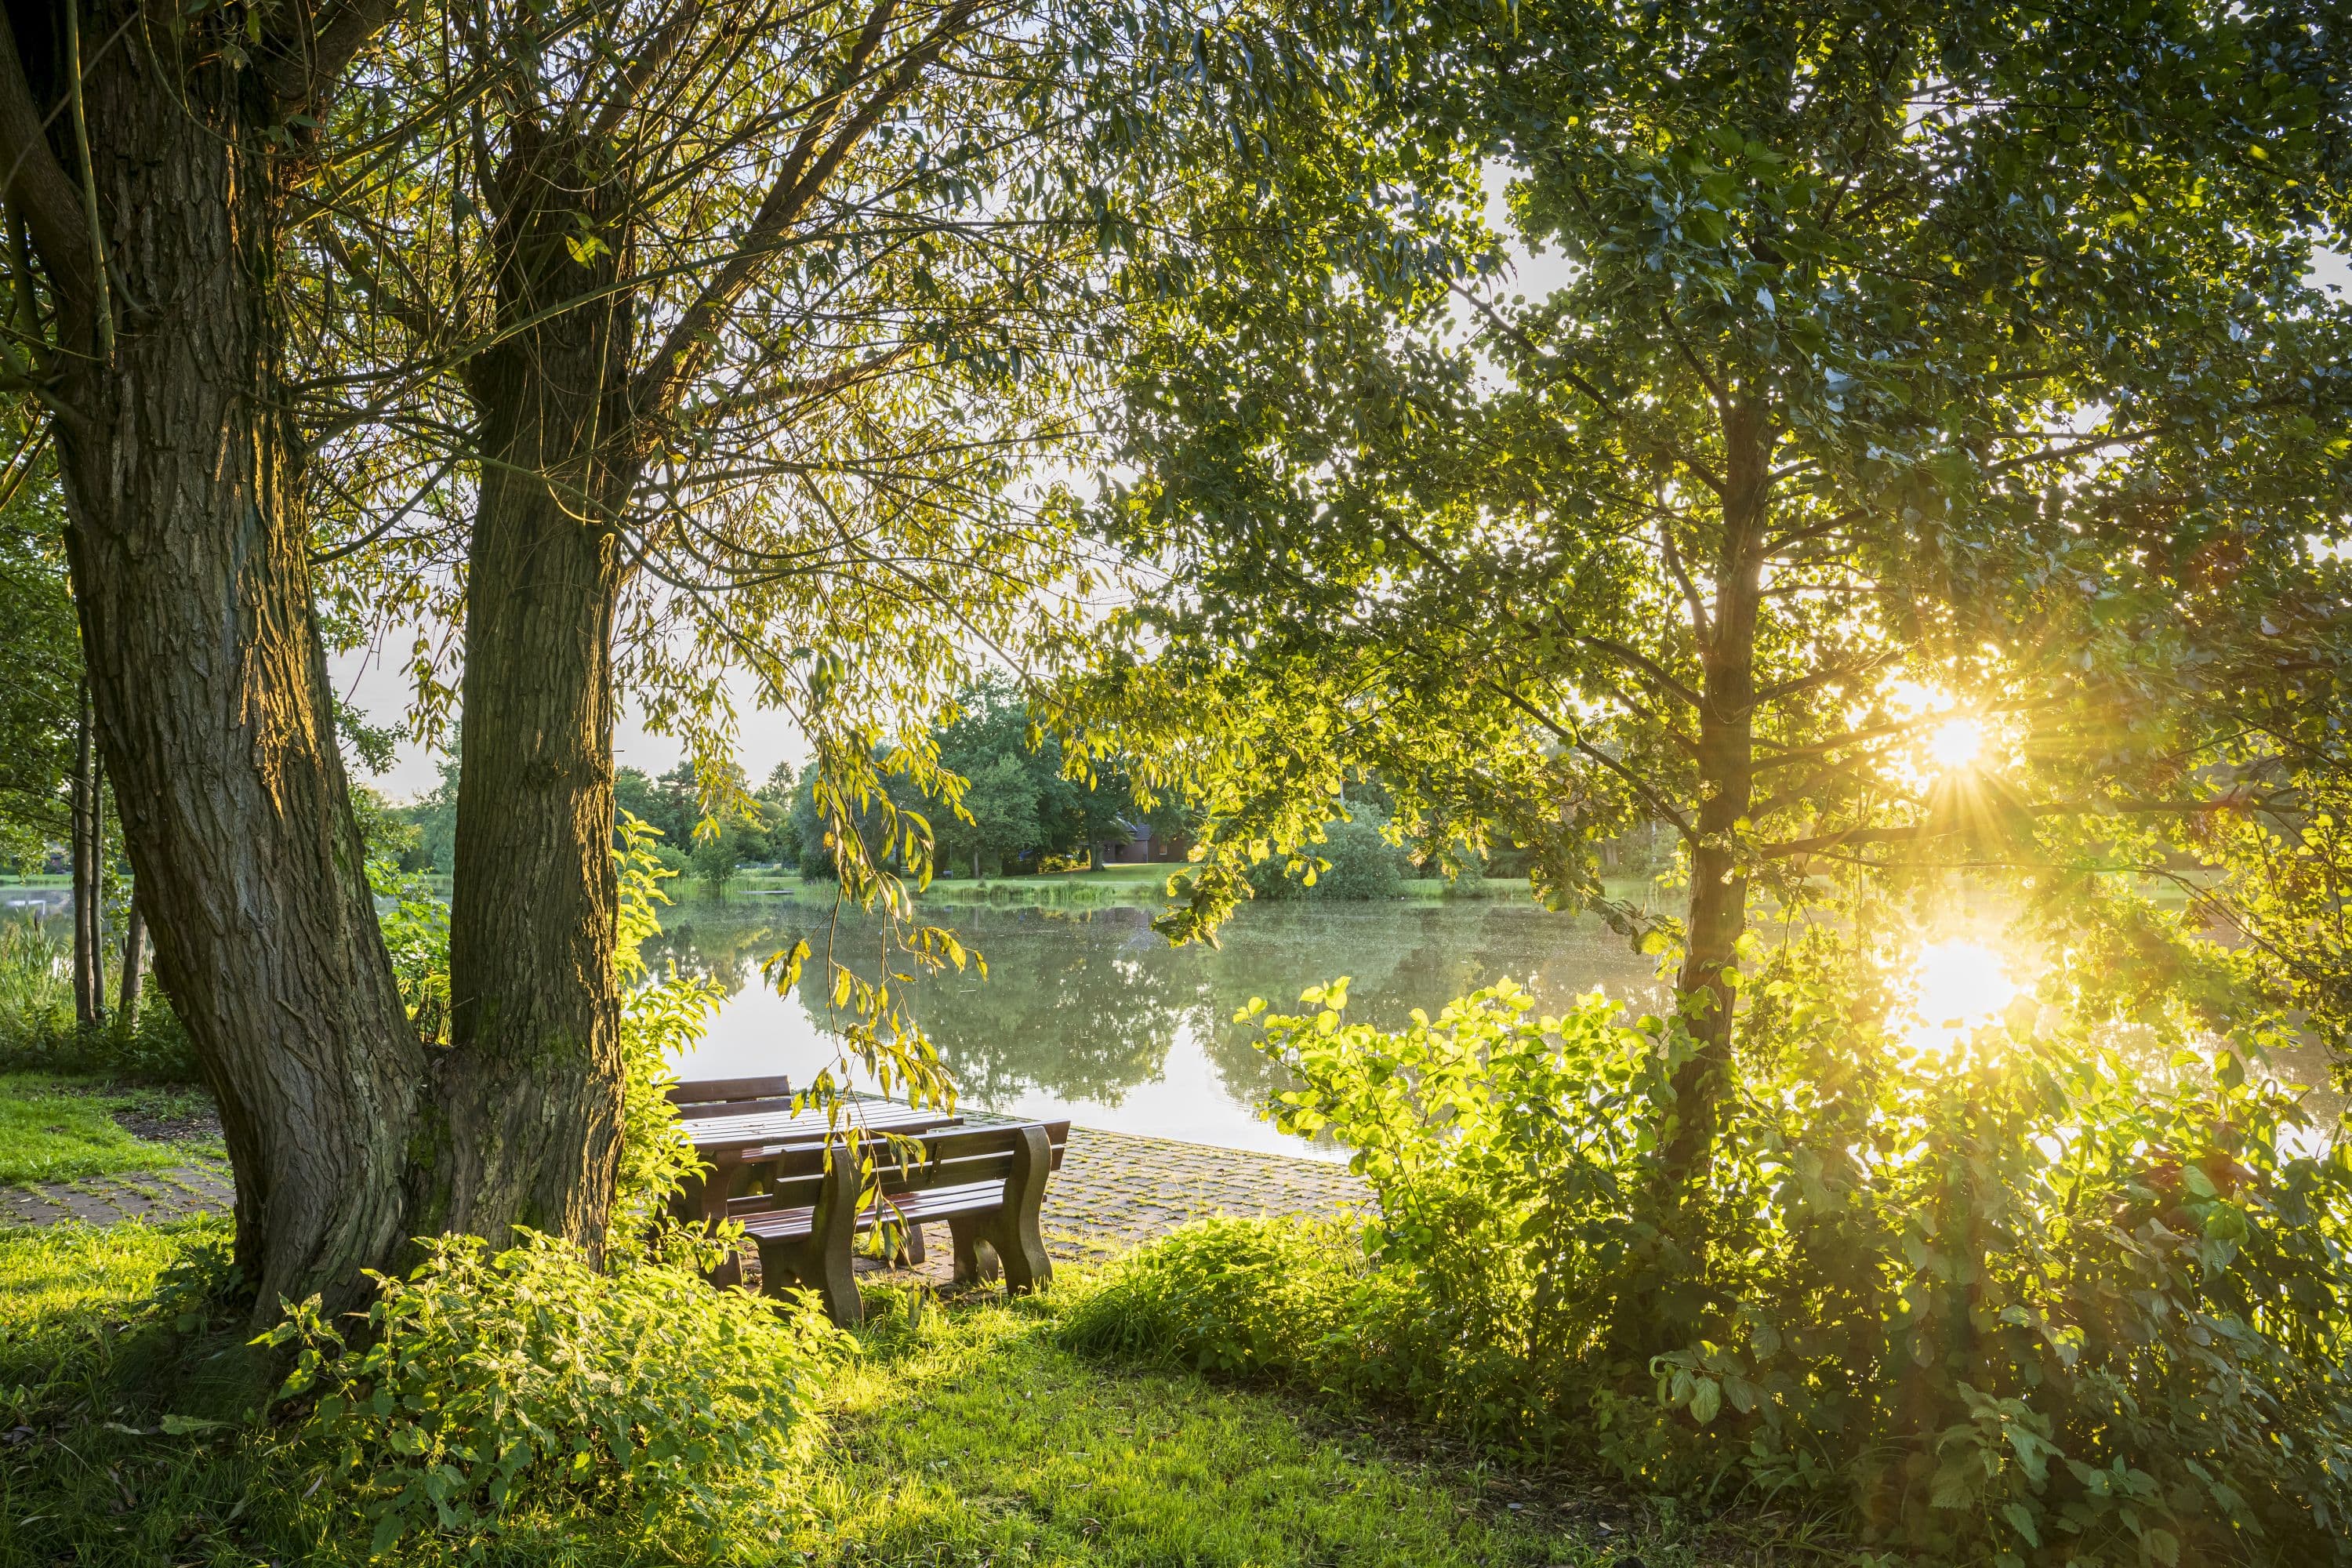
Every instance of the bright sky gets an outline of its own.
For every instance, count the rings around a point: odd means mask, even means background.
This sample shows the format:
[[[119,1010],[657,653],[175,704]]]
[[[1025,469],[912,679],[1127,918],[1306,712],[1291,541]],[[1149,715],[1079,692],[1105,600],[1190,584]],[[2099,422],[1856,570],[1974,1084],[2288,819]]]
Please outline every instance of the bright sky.
[[[330,676],[338,692],[375,723],[399,725],[406,710],[410,691],[403,671],[372,653],[331,657]],[[797,730],[780,715],[752,710],[747,686],[736,689],[741,736],[741,761],[750,778],[762,781],[779,760],[804,761],[808,751]],[[615,731],[616,763],[656,774],[675,766],[684,753],[679,742],[646,731],[635,703],[625,703]],[[435,788],[439,781],[437,756],[414,742],[400,745],[392,769],[370,782],[397,803],[410,800]],[[404,651],[410,644],[411,630],[400,627],[380,646]]]

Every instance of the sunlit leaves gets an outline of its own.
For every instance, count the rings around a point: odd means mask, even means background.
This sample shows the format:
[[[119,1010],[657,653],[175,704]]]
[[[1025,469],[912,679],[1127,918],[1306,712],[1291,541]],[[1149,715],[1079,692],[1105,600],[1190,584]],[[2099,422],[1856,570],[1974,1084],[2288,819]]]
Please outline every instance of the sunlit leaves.
[[[1306,127],[1270,186],[1241,166],[1206,170],[1192,195],[1215,234],[1191,294],[1170,300],[1129,386],[1134,483],[1103,509],[1107,527],[1174,563],[1168,589],[1142,605],[1103,703],[1139,734],[1156,720],[1224,826],[1166,929],[1198,935],[1225,910],[1251,840],[1305,841],[1333,780],[1374,771],[1432,838],[1506,834],[1536,854],[1538,886],[1556,902],[1599,900],[1591,847],[1642,821],[1665,823],[1755,890],[1794,905],[1857,876],[1922,892],[1952,869],[2041,878],[2042,910],[2063,922],[2083,877],[2129,881],[2195,855],[2251,869],[2262,835],[2304,848],[2311,768],[2342,752],[2314,728],[2338,695],[2345,432],[2344,310],[2303,284],[2315,225],[2341,224],[2344,168],[2328,138],[2327,39],[2295,16],[2154,4],[2116,26],[1958,3],[1895,13],[1877,6],[1421,7],[1399,53],[1416,89]],[[1889,700],[1906,679],[2000,721],[2018,744],[1964,780],[1905,775],[1935,716]],[[1478,173],[1504,191],[1516,237],[1568,260],[1523,300],[1475,222]],[[1365,231],[1388,221],[1454,259],[1403,277],[1365,262]],[[2267,952],[2311,951],[2315,929],[2266,915]],[[2226,710],[2231,685],[2265,691],[2257,734]],[[2212,1012],[2255,1030],[2261,1000]],[[2306,923],[2333,893],[2293,905]]]

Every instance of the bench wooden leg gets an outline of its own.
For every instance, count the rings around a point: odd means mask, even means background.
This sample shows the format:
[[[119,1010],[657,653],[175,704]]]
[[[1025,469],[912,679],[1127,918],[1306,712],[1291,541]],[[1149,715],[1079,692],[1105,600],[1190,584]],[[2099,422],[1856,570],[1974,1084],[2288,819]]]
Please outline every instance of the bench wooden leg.
[[[1042,1239],[1041,1220],[1042,1205],[1051,1167],[1051,1146],[1043,1128],[1030,1125],[1014,1152],[1013,1167],[1006,1182],[1003,1205],[993,1241],[1002,1258],[1009,1290],[1025,1293],[1051,1282],[1052,1268]]]
[[[862,1322],[862,1299],[855,1280],[853,1257],[859,1183],[856,1158],[845,1145],[836,1145],[825,1176],[810,1236],[803,1240],[760,1240],[764,1292],[776,1295],[791,1283],[816,1290],[830,1319],[840,1327],[853,1327]]]
[[[907,1225],[903,1229],[898,1260],[907,1267],[919,1267],[925,1262],[925,1249],[921,1225]]]
[[[974,1215],[951,1217],[949,1222],[953,1246],[955,1284],[968,1286],[993,1281],[999,1275],[999,1258],[992,1243],[992,1215]]]
[[[955,1240],[956,1282],[972,1285],[994,1278],[1000,1265],[1008,1289],[1019,1294],[1050,1283],[1052,1269],[1043,1241],[1040,1221],[1043,1197],[1051,1165],[1051,1146],[1043,1129],[1031,1127],[1014,1150],[1013,1167],[1006,1181],[1002,1207],[992,1212],[950,1218],[950,1225]]]

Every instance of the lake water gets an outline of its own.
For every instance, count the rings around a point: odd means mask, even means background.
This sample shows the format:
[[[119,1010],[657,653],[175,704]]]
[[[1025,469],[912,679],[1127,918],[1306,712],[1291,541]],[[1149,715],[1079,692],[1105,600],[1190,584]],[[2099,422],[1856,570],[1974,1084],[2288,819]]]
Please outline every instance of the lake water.
[[[1223,930],[1220,948],[1171,948],[1141,908],[921,907],[921,919],[950,927],[987,959],[988,978],[947,973],[916,982],[909,1003],[970,1107],[1236,1148],[1338,1157],[1340,1151],[1282,1134],[1257,1110],[1284,1085],[1282,1071],[1252,1047],[1258,1031],[1233,1024],[1233,1014],[1255,994],[1286,1007],[1307,984],[1350,975],[1349,1017],[1388,1026],[1507,976],[1528,987],[1541,1010],[1556,1011],[1598,984],[1622,997],[1650,986],[1653,964],[1595,919],[1556,915],[1518,900],[1435,904],[1244,905]],[[647,958],[714,977],[730,992],[700,1048],[679,1064],[688,1077],[709,1078],[783,1072],[801,1082],[836,1059],[822,963],[814,960],[792,994],[780,994],[761,980],[761,962],[804,937],[822,958],[831,910],[785,898],[740,897],[722,902],[684,901],[664,911],[664,933],[647,946]],[[835,953],[861,973],[875,973],[876,927],[845,919],[835,933]]]

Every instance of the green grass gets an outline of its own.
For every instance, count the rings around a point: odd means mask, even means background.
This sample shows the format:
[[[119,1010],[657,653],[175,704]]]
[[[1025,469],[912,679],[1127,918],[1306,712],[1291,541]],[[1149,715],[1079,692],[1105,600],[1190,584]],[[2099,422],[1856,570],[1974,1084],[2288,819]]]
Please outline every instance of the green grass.
[[[112,1112],[124,1111],[166,1121],[178,1121],[207,1110],[207,1102],[193,1092],[110,1087],[103,1080],[37,1073],[0,1073],[0,1186],[68,1182],[185,1166],[199,1158],[225,1158],[226,1152],[215,1138],[183,1142],[152,1142],[132,1135],[115,1121]]]
[[[1055,1309],[1014,1305],[929,1311],[911,1331],[903,1315],[887,1315],[866,1335],[870,1353],[838,1390],[834,1441],[809,1488],[816,1520],[802,1547],[824,1562],[1158,1565],[1575,1563],[1609,1562],[1591,1541],[1510,1517],[1508,1479],[1485,1468],[1440,1469],[1408,1457],[1385,1453],[1360,1429],[1320,1418],[1273,1395],[1212,1384],[1194,1377],[1141,1374],[1086,1363],[1054,1346]]]
[[[1485,1465],[1469,1455],[1401,1445],[1388,1430],[1274,1394],[1086,1361],[1056,1347],[1062,1312],[1088,1285],[1070,1278],[1043,1300],[909,1310],[907,1292],[873,1291],[873,1319],[827,1394],[829,1435],[816,1444],[799,1488],[803,1519],[778,1560],[835,1568],[1430,1568],[1612,1565],[1632,1550],[1651,1568],[1760,1560],[1738,1538],[1676,1524],[1634,1500]],[[272,1451],[289,1432],[240,1418],[256,1381],[198,1375],[247,1331],[215,1322],[209,1339],[180,1339],[170,1314],[140,1307],[188,1248],[227,1239],[226,1221],[0,1231],[0,1566],[73,1562],[86,1568],[362,1562],[366,1533],[329,1512],[327,1492],[304,1500]],[[399,1548],[397,1563],[592,1563],[752,1561],[739,1549],[719,1555],[632,1518],[582,1512],[520,1517],[476,1560],[448,1541]],[[163,1421],[171,1412],[225,1422]]]

